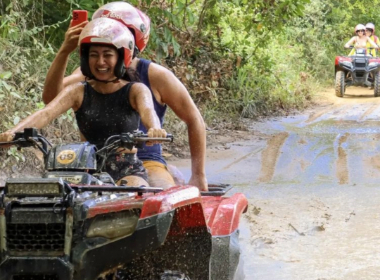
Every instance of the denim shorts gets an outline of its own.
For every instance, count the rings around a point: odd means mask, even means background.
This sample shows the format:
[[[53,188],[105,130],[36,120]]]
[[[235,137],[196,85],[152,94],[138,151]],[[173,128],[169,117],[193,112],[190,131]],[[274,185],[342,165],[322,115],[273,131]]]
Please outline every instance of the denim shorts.
[[[131,176],[131,175],[140,177],[146,180],[148,179],[147,172],[143,165],[142,161],[138,159],[136,154],[132,153],[113,153],[107,157],[105,165],[105,170],[114,180],[116,182],[126,176]]]

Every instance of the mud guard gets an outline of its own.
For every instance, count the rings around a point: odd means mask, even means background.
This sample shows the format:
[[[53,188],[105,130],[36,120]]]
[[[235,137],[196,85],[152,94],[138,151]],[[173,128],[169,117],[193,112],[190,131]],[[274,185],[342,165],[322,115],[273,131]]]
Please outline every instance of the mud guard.
[[[238,229],[228,236],[212,236],[212,248],[210,264],[210,280],[240,280],[244,279],[244,275],[245,274],[241,275],[242,272],[237,269],[239,265],[240,258],[239,233]]]
[[[237,193],[230,197],[203,197],[205,209],[205,211],[208,223],[212,236],[212,248],[210,264],[210,280],[237,280],[244,279],[244,273],[242,273],[242,264],[239,263],[240,257],[239,234],[239,225],[241,214],[247,211],[248,202],[244,194]],[[241,271],[237,271],[239,267]]]

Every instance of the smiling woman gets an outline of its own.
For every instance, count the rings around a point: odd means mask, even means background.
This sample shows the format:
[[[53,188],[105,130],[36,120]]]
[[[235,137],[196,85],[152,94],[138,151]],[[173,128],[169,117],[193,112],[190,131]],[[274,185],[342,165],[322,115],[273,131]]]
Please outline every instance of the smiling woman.
[[[134,38],[128,28],[119,22],[108,18],[100,18],[94,20],[86,25],[79,38],[82,73],[86,76],[86,81],[71,85],[60,92],[58,96],[43,109],[38,111],[21,122],[15,127],[0,135],[0,141],[11,141],[15,133],[27,127],[43,128],[54,119],[71,108],[75,111],[77,121],[83,140],[86,140],[100,148],[108,137],[119,134],[133,131],[139,128],[140,119],[147,129],[149,137],[166,137],[166,132],[162,129],[158,118],[155,112],[151,94],[149,90],[144,84],[136,82],[136,78],[128,70],[133,56],[134,44]],[[143,185],[148,186],[146,170],[136,155],[137,149],[127,150],[123,149],[107,157],[105,170],[117,181],[126,180],[130,186]]]
[[[113,79],[117,79],[114,74],[113,70],[117,62],[118,56],[116,49],[111,47],[103,46],[90,46],[89,57],[89,65],[91,73],[100,81],[107,81]]]

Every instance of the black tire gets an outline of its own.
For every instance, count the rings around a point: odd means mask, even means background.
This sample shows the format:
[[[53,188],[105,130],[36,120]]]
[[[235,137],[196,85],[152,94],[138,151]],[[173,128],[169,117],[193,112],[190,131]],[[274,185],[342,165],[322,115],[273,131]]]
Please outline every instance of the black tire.
[[[190,278],[188,276],[181,272],[177,271],[173,271],[167,270],[169,271],[165,271],[160,277],[160,280],[190,280]]]
[[[337,97],[343,97],[345,90],[345,73],[342,71],[338,71],[336,72],[335,83],[335,92]]]
[[[374,95],[375,97],[379,97],[380,95],[380,72],[376,72],[374,75]]]

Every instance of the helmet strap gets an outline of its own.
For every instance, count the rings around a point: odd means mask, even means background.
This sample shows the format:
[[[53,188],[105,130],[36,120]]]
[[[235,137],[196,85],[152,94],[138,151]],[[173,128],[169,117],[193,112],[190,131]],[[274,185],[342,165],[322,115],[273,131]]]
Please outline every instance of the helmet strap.
[[[135,44],[134,49],[133,55],[132,59],[138,56],[140,52],[140,51],[136,45]]]
[[[88,78],[91,80],[95,80],[95,81],[107,84],[110,83],[119,83],[120,81],[120,79],[119,78],[115,78],[115,79],[110,81],[104,80],[100,80],[95,77]]]

